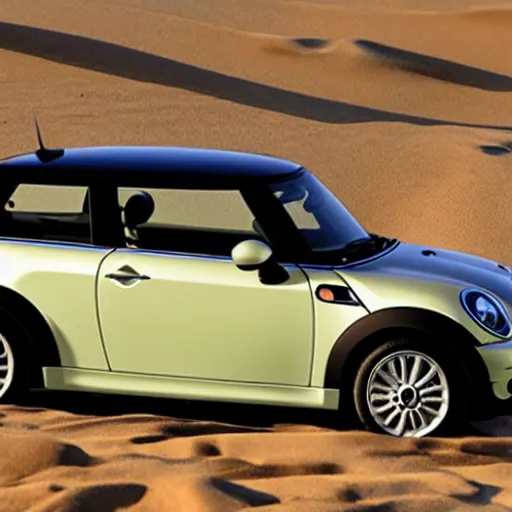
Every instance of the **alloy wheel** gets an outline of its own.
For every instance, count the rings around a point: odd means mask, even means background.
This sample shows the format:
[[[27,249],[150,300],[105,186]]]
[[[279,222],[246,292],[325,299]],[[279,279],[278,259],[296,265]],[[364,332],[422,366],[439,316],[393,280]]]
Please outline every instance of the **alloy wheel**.
[[[404,350],[395,352],[385,357],[375,365],[369,377],[366,396],[369,411],[376,423],[386,432],[395,436],[404,437],[422,437],[433,431],[442,423],[448,412],[450,398],[448,381],[442,368],[436,361],[426,354],[411,350]]]
[[[12,349],[6,338],[0,334],[0,398],[7,392],[12,383],[14,375],[14,357]]]

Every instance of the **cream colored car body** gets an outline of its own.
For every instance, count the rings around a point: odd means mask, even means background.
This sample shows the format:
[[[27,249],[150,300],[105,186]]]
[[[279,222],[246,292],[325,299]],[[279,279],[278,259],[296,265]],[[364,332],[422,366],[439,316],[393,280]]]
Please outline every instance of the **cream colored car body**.
[[[267,286],[260,283],[256,272],[242,272],[228,259],[162,255],[129,249],[113,250],[62,244],[2,240],[0,246],[1,286],[19,293],[33,304],[47,321],[54,335],[61,358],[62,367],[43,368],[45,387],[51,389],[92,391],[317,407],[337,408],[338,392],[310,384],[321,381],[331,346],[343,330],[367,312],[363,307],[346,307],[345,315],[337,306],[312,300],[311,288],[316,282],[340,284],[341,280],[334,272],[324,270],[308,271],[309,278],[296,266],[286,265],[291,278],[283,285]],[[124,265],[135,266],[139,272],[151,274],[151,281],[139,282],[128,288],[104,278],[105,274]]]
[[[274,286],[261,284],[255,272],[243,272],[228,258],[183,256],[129,249],[113,249],[48,242],[4,240],[0,241],[0,286],[13,290],[29,300],[46,319],[55,337],[62,366],[43,368],[44,386],[50,389],[91,391],[198,399],[203,399],[335,409],[339,401],[339,389],[323,389],[327,362],[336,340],[348,327],[371,312],[393,307],[413,307],[439,312],[465,327],[482,345],[479,350],[495,382],[495,394],[501,398],[508,398],[504,383],[508,375],[503,358],[505,345],[478,327],[462,308],[459,298],[462,289],[476,285],[502,298],[510,312],[512,300],[510,275],[492,262],[467,255],[435,249],[436,255],[424,256],[421,247],[402,243],[375,259],[355,266],[331,268],[286,266],[291,278],[283,284]],[[317,299],[314,292],[318,285],[342,285],[347,283],[360,301],[359,305],[330,304]],[[106,279],[104,275],[123,266],[136,268],[139,273],[151,275],[151,281],[139,281],[128,287]]]
[[[373,312],[386,308],[408,307],[426,309],[439,313],[450,318],[465,328],[482,344],[488,344],[502,339],[485,331],[475,323],[462,307],[459,296],[462,290],[468,288],[478,288],[492,294],[505,305],[508,312],[512,314],[512,274],[498,266],[495,262],[467,254],[435,248],[428,248],[403,242],[385,256],[364,264],[345,269],[341,268],[335,270],[356,292],[358,296],[368,309]]]

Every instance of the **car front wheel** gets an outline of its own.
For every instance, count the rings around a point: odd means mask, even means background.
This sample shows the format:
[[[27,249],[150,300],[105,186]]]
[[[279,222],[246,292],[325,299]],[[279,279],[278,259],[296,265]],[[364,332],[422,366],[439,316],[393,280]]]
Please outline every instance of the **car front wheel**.
[[[418,437],[457,433],[463,425],[465,370],[456,359],[443,352],[433,343],[429,344],[421,343],[406,339],[388,341],[376,349],[364,360],[357,374],[354,389],[354,400],[359,418],[366,428],[372,431],[400,437]]]

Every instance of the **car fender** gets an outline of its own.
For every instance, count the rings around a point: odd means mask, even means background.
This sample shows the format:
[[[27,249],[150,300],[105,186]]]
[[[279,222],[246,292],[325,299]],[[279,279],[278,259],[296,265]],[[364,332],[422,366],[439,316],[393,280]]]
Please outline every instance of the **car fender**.
[[[476,348],[480,344],[467,329],[450,318],[440,313],[423,309],[406,307],[382,309],[367,315],[353,323],[347,330],[342,333],[335,343],[328,358],[324,380],[324,387],[334,389],[341,389],[348,386],[352,389],[353,380],[362,361],[376,347],[393,336],[401,335],[406,331],[414,331],[429,335],[434,340],[449,340],[469,375],[480,384],[489,382],[489,375],[486,367]]]
[[[32,375],[31,387],[41,387],[43,384],[42,375],[40,372],[41,367],[46,366],[61,366],[60,356],[54,336],[49,324],[48,320],[44,315],[34,304],[17,292],[0,285],[0,312],[9,316],[26,332],[31,343],[31,349],[33,352],[28,356],[32,362],[34,372]]]

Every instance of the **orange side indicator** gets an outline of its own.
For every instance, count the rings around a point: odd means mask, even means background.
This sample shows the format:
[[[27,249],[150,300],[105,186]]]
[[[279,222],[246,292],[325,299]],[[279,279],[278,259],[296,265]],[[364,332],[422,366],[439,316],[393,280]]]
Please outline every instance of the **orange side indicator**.
[[[318,297],[325,301],[332,302],[336,299],[335,298],[333,291],[328,288],[320,288],[318,291]]]

